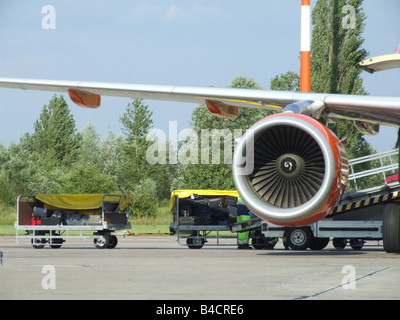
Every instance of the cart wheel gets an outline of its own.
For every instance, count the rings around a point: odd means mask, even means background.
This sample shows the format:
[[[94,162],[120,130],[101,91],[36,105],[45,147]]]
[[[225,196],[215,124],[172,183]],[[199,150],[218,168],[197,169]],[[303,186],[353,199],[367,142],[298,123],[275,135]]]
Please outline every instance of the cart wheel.
[[[62,239],[52,239],[52,241],[50,245],[51,248],[56,249],[60,248],[63,245],[61,244],[65,241]]]
[[[42,248],[45,246],[45,239],[43,238],[33,238],[31,239],[31,243],[33,247],[33,248],[37,249],[41,249]]]
[[[102,235],[98,235],[98,237],[94,238],[94,244],[96,248],[101,249],[107,248],[110,242],[110,240],[111,236],[108,234],[100,234]]]
[[[311,240],[310,249],[313,250],[321,250],[325,248],[329,243],[330,238],[313,238],[312,242]]]
[[[188,247],[191,249],[200,249],[204,246],[205,240],[206,239],[202,238],[197,237],[195,238],[187,238],[186,242]]]
[[[346,247],[347,241],[345,238],[334,238],[332,241],[333,246],[338,250],[342,250]]]
[[[351,246],[353,250],[361,250],[363,246],[364,242],[363,239],[350,239],[350,246]]]
[[[117,246],[118,242],[118,240],[116,236],[115,235],[111,235],[110,238],[110,240],[108,246],[105,248],[111,249],[115,248]]]

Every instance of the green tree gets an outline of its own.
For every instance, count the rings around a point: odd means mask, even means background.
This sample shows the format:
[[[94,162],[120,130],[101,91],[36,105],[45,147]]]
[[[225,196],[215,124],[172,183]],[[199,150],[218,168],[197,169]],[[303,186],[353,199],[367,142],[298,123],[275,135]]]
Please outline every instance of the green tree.
[[[121,161],[119,171],[119,176],[124,192],[133,192],[135,188],[143,177],[149,176],[151,175],[152,167],[147,163],[146,156],[146,151],[150,144],[150,142],[146,140],[146,136],[153,125],[152,114],[148,106],[143,103],[143,99],[133,99],[132,103],[128,104],[126,111],[120,118],[120,120],[123,126],[122,131],[125,135],[125,139],[122,145]]]
[[[362,0],[318,0],[312,14],[312,19],[314,26],[312,34],[311,59],[311,85],[312,91],[318,92],[365,95],[367,93],[363,87],[363,82],[360,76],[362,70],[357,67],[357,63],[363,60],[367,57],[367,52],[362,47],[363,42],[362,33],[364,29],[366,17],[362,9]],[[330,124],[329,127],[339,138],[347,137],[344,143],[347,152],[350,159],[373,153],[375,151],[367,142],[363,136],[363,134],[356,129],[352,121],[344,120],[338,120],[337,124]],[[347,12],[343,13],[342,10],[345,5],[350,5],[355,8],[354,25],[345,28],[343,25]]]
[[[9,161],[10,157],[8,150],[0,143],[0,208],[2,203],[9,205],[14,203],[16,197],[15,190],[14,186],[10,179],[10,175],[8,169],[7,171],[6,165]]]
[[[296,73],[291,71],[288,71],[287,73],[276,76],[271,80],[270,86],[271,90],[290,91],[296,91],[296,92],[300,91],[300,78],[299,74]]]
[[[135,190],[130,195],[130,206],[132,210],[135,217],[155,217],[157,212],[158,200],[158,193],[157,191],[158,187],[156,181],[148,177],[145,177],[137,184]]]
[[[114,180],[109,176],[102,173],[99,168],[97,164],[85,165],[87,164],[78,163],[59,179],[60,184],[62,187],[62,193],[80,194],[81,193],[119,193],[118,187]]]
[[[79,147],[81,142],[81,138],[77,131],[74,118],[63,96],[58,97],[54,95],[48,106],[46,104],[43,108],[39,118],[34,125],[34,132],[29,138],[29,144],[31,151],[37,153],[39,157],[40,165],[47,169],[56,166],[70,165],[75,161]]]
[[[312,21],[313,25],[311,51],[311,83],[312,91],[317,92],[323,92],[349,94],[366,94],[360,76],[361,70],[356,64],[367,57],[367,51],[361,47],[364,42],[362,35],[364,30],[366,17],[363,11],[362,4],[363,0],[318,0],[312,12]],[[355,15],[352,19],[355,25],[346,25],[346,18],[347,12],[343,13],[342,11],[345,5],[351,5],[355,10]]]
[[[94,125],[90,121],[86,126],[81,133],[82,140],[81,141],[81,146],[78,153],[78,161],[84,164],[89,165],[100,165],[99,153],[100,155],[100,143],[101,139],[99,134],[98,134]]]
[[[127,107],[126,111],[120,118],[123,127],[122,131],[126,137],[121,146],[121,152],[120,163],[117,175],[121,190],[129,195],[131,207],[136,216],[154,216],[156,213],[156,207],[159,202],[159,181],[157,175],[158,171],[156,166],[152,165],[147,162],[146,153],[151,144],[146,138],[153,124],[152,117],[152,113],[147,105],[143,104],[143,99],[135,99]]]
[[[174,188],[194,188],[217,189],[230,189],[234,188],[231,165],[233,149],[235,143],[234,139],[239,137],[254,123],[272,112],[264,110],[249,108],[240,108],[237,119],[233,120],[225,119],[216,117],[209,113],[203,103],[192,111],[191,127],[196,134],[197,140],[191,142],[197,145],[187,147],[188,150],[199,150],[195,163],[179,165],[178,174],[179,178],[174,181]],[[238,88],[260,90],[261,86],[252,79],[237,76],[229,87]]]
[[[19,194],[30,194],[34,192],[32,184],[32,179],[39,171],[39,166],[37,153],[33,151],[30,145],[30,139],[28,134],[25,134],[20,140],[19,144],[14,142],[10,144],[8,150],[2,153],[1,166],[7,173],[12,190],[14,191],[16,196]]]
[[[112,131],[109,129],[107,136],[101,140],[99,150],[99,165],[102,173],[108,175],[114,179],[118,184],[118,169],[121,159],[122,146],[123,140],[122,136],[118,136],[114,135]]]

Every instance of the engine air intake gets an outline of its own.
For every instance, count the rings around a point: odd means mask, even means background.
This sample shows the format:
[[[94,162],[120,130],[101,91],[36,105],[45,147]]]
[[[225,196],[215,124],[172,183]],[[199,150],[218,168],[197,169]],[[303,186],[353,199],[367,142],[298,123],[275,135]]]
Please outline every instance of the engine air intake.
[[[319,220],[328,214],[335,206],[346,187],[348,171],[347,157],[344,149],[337,137],[318,121],[305,115],[293,113],[283,113],[270,116],[259,121],[249,128],[238,143],[236,147],[233,159],[233,176],[236,188],[247,207],[255,214],[261,218],[275,224],[286,225],[307,225]]]
[[[266,202],[273,206],[281,208],[293,208],[305,203],[308,201],[317,193],[321,186],[325,175],[325,164],[324,157],[318,144],[308,133],[295,127],[289,126],[271,127],[255,140],[254,157],[254,168],[253,172],[249,177],[250,183],[257,195]]]

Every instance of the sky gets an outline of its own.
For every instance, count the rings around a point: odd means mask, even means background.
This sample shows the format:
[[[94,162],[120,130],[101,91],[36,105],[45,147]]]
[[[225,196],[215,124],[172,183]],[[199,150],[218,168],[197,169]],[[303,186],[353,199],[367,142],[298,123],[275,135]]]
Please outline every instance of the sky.
[[[121,0],[111,1],[101,0],[69,1],[43,0],[0,0],[0,77],[152,84],[228,87],[237,75],[252,78],[264,88],[269,89],[271,79],[277,75],[291,71],[298,72],[300,67],[300,16],[301,0],[283,0],[279,1],[263,0],[238,1],[232,0],[149,0]],[[22,135],[33,132],[34,122],[38,119],[43,106],[49,103],[54,93],[1,88],[0,93],[0,143],[7,147],[13,141],[17,143]],[[365,0],[363,6],[367,18],[364,34],[364,48],[370,53],[370,57],[394,53],[400,41],[399,24],[400,0]],[[84,109],[73,104],[67,97],[78,131],[82,130],[91,122],[103,138],[110,130],[115,134],[121,134],[120,116],[124,113],[131,99],[113,97],[102,97],[102,106],[95,110]],[[178,131],[188,128],[194,104],[146,100],[153,114],[154,128],[163,130],[168,135],[169,121],[177,121]],[[371,96],[400,96],[400,68],[373,74],[363,72],[364,86]],[[380,134],[367,140],[379,151],[386,151],[393,147],[397,137],[397,128],[382,126]],[[315,4],[316,0],[311,0],[311,9]],[[49,5],[55,11],[47,11]]]

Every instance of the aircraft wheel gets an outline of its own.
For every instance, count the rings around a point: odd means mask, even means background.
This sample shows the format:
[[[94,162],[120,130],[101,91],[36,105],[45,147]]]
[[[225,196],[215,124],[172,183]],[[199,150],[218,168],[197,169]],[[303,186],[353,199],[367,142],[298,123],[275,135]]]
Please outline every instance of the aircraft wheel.
[[[286,237],[287,241],[287,242],[290,248],[294,250],[306,250],[310,245],[312,241],[313,237],[313,235],[309,227],[291,227],[287,229]]]
[[[383,244],[384,250],[388,253],[400,253],[400,206],[396,204],[391,203],[386,205],[384,210],[383,229]]]

